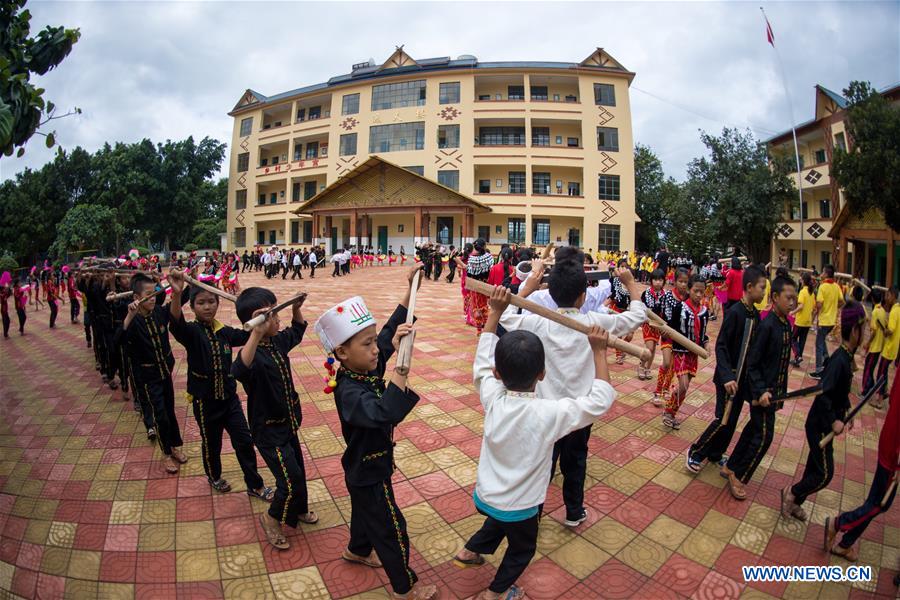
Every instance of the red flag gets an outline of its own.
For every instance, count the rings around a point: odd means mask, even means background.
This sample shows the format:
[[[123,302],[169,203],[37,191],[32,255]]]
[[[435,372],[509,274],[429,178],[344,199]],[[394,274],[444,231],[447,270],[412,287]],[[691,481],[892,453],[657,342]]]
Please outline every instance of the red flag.
[[[766,29],[767,41],[774,47],[774,34],[770,24],[768,21],[767,17],[764,17],[766,22]]]

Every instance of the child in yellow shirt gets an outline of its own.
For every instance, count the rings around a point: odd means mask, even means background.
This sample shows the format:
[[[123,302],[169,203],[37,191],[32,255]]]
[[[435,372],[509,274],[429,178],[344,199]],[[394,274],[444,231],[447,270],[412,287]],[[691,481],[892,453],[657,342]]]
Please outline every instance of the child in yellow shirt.
[[[816,305],[814,279],[810,273],[804,272],[801,277],[802,281],[802,286],[798,295],[797,307],[791,314],[795,317],[791,343],[794,354],[793,367],[800,367],[807,338],[812,325],[812,320]]]
[[[884,337],[881,350],[881,354],[874,380],[878,381],[887,375],[891,362],[896,364],[900,347],[900,307],[897,303],[898,293],[898,288],[895,284],[884,294],[884,310],[887,315],[886,327],[884,329]],[[886,381],[871,402],[872,406],[877,409],[883,408],[888,387]]]

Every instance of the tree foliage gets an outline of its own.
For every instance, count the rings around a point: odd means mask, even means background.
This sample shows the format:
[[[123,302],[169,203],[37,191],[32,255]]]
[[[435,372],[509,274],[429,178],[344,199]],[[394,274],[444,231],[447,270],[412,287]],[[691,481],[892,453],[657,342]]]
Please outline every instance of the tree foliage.
[[[225,229],[218,224],[224,218],[226,206],[227,178],[214,182],[211,178],[220,168],[224,155],[225,145],[205,137],[199,143],[190,138],[156,144],[147,139],[134,143],[106,144],[92,155],[81,148],[59,153],[55,159],[38,170],[27,169],[0,185],[0,249],[9,251],[26,263],[45,253],[56,240],[60,242],[53,248],[57,252],[71,251],[78,245],[68,233],[57,240],[57,223],[61,225],[70,209],[84,205],[109,209],[102,216],[112,216],[113,224],[106,223],[106,236],[98,247],[119,253],[129,247],[139,245],[159,251],[182,247],[202,234],[208,238],[209,231],[217,228],[214,247],[218,245],[218,233]],[[206,223],[211,218],[217,223]]]
[[[0,0],[0,152],[9,157],[18,146],[18,156],[24,154],[24,146],[40,127],[53,119],[81,112],[78,108],[66,115],[56,116],[56,105],[43,98],[45,90],[34,85],[30,81],[32,74],[43,75],[59,65],[71,51],[80,36],[79,30],[48,26],[34,37],[30,37],[30,12],[24,8],[27,0]],[[46,134],[46,145],[51,148],[55,143],[55,132]]]
[[[836,147],[833,154],[832,173],[842,188],[851,214],[860,215],[871,209],[876,209],[882,213],[888,226],[896,231],[900,229],[900,112],[866,82],[854,81],[843,92],[848,101],[847,131],[852,148],[848,151]]]
[[[635,175],[635,189],[636,211],[641,220],[637,227],[637,235],[636,242],[638,248],[649,250],[657,248],[660,242],[659,235],[664,219],[664,213],[662,205],[662,190],[665,179],[661,162],[650,147],[637,143],[634,149]]]
[[[78,204],[67,211],[66,215],[58,225],[56,239],[50,251],[54,256],[64,258],[69,251],[80,251],[92,249],[102,249],[109,244],[110,240],[114,239],[117,227],[116,210],[99,204]]]

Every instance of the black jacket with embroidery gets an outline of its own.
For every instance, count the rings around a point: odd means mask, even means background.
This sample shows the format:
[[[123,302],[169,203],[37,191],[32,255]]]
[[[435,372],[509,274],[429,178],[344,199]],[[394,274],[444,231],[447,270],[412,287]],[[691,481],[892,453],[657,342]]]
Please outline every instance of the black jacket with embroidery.
[[[135,382],[139,385],[157,382],[170,377],[175,363],[169,340],[168,329],[170,318],[169,307],[161,304],[157,298],[157,303],[147,317],[137,314],[132,320],[128,328],[121,331],[122,340],[131,363],[132,372]]]
[[[723,322],[717,338],[715,347],[716,361],[716,368],[714,376],[714,382],[722,385],[735,380],[744,332],[747,318],[753,321],[753,330],[748,347],[741,379],[738,383],[738,393],[742,399],[750,397],[749,390],[746,384],[748,367],[753,340],[758,333],[759,325],[759,312],[753,305],[748,306],[741,301],[734,304],[725,312]]]
[[[845,421],[847,413],[850,408],[849,396],[853,374],[852,369],[853,356],[842,346],[832,353],[825,361],[821,381],[822,391],[814,400],[807,417],[807,426],[824,433],[832,431],[832,426],[835,420]]]
[[[246,366],[239,356],[233,361],[231,372],[236,379],[242,383],[247,396],[247,414],[253,440],[257,446],[275,447],[287,444],[300,426],[302,418],[299,398],[294,386],[288,353],[294,347],[299,344],[307,327],[307,322],[292,321],[291,325],[270,338],[259,342],[250,367]]]
[[[187,355],[187,392],[193,399],[222,401],[233,398],[236,394],[236,382],[232,372],[232,348],[245,345],[251,333],[224,325],[218,321],[208,324],[197,321],[187,322],[182,313],[181,318],[170,323],[170,330],[174,338],[185,347]]]
[[[790,324],[773,310],[760,322],[750,350],[748,369],[748,378],[752,400],[758,399],[764,392],[770,392],[774,397],[786,393],[791,347],[790,343],[792,331]],[[780,409],[784,402],[777,402],[770,405],[769,409]]]
[[[419,399],[418,395],[408,388],[404,391],[392,383],[386,386],[383,379],[387,362],[394,352],[392,342],[397,326],[405,322],[407,315],[406,307],[398,306],[379,333],[377,339],[379,352],[377,368],[364,376],[341,368],[337,372],[337,386],[334,393],[343,436],[347,446],[341,460],[347,486],[363,486],[376,484],[390,479],[393,471],[393,430],[415,406]]]

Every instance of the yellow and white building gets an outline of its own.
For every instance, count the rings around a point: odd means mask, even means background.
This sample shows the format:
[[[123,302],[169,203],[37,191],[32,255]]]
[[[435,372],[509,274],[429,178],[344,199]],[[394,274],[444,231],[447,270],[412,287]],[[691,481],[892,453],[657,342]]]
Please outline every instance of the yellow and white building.
[[[797,197],[785,206],[772,243],[772,265],[778,265],[780,255],[787,257],[787,266],[791,268],[815,266],[820,272],[825,264],[833,264],[839,272],[847,272],[864,278],[871,283],[890,285],[900,280],[900,247],[897,243],[899,235],[887,227],[882,216],[875,211],[859,216],[852,216],[845,201],[844,193],[830,172],[834,148],[852,149],[853,145],[847,130],[847,100],[840,95],[822,86],[816,85],[815,118],[796,126],[796,131],[800,160],[800,181],[802,193],[802,204]],[[795,164],[792,132],[788,130],[766,141],[771,154],[788,157]],[[900,100],[900,86],[893,86],[880,93],[896,105]],[[796,170],[790,174],[791,181],[797,186],[798,178]]]
[[[366,61],[327,81],[268,97],[248,89],[230,113],[234,120],[229,171],[228,249],[242,251],[255,245],[324,243],[328,249],[358,243],[411,252],[413,244],[426,239],[456,246],[481,236],[494,248],[503,243],[576,245],[593,250],[633,249],[636,233],[633,148],[629,88],[634,75],[599,47],[580,63],[540,62],[481,62],[473,56],[414,59],[400,47],[382,64]]]

